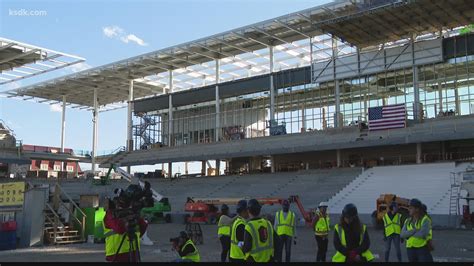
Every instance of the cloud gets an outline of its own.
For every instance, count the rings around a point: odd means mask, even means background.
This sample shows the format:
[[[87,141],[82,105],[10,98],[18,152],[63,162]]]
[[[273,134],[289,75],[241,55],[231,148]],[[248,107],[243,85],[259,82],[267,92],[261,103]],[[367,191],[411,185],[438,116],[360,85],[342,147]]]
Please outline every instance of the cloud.
[[[70,70],[75,73],[78,72],[91,68],[92,66],[84,62],[80,62],[82,63],[75,64],[70,66],[69,69]]]
[[[124,34],[124,30],[121,28],[117,26],[108,26],[103,28],[103,32],[106,37],[111,38]]]
[[[149,45],[145,41],[134,34],[128,33],[120,27],[115,25],[111,26],[107,26],[102,28],[104,36],[108,38],[116,39],[121,41],[127,44],[131,42],[136,44],[140,46],[145,46]]]
[[[130,42],[134,42],[139,45],[142,46],[147,46],[148,44],[143,41],[143,40],[137,37],[137,36],[133,34],[130,34],[125,37],[122,37],[121,40],[126,43]]]
[[[50,108],[49,108],[51,112],[62,112],[62,106],[59,104],[54,104],[50,105]]]

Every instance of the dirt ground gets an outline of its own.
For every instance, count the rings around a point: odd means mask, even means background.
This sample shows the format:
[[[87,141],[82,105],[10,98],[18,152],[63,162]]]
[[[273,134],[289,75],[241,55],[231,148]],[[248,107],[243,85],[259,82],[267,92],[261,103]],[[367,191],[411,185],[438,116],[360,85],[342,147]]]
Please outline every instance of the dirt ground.
[[[5,251],[0,251],[0,262],[27,262],[31,261],[52,262],[85,262],[104,261],[104,244],[93,244],[86,243],[69,245],[37,247]],[[435,247],[433,254],[435,261],[444,262],[474,262],[474,231],[446,230],[433,230],[433,240]],[[141,253],[143,262],[169,262],[177,258],[177,254],[171,250],[169,239],[178,235],[179,231],[184,230],[185,225],[179,224],[150,224],[148,233],[149,237],[155,242],[153,246],[142,246]],[[311,262],[316,260],[316,243],[312,231],[305,227],[297,227],[297,245],[292,247],[292,261],[305,262]],[[221,248],[217,236],[217,225],[202,225],[204,237],[204,243],[197,246],[201,255],[202,261],[219,261]],[[369,228],[369,232],[371,243],[371,249],[375,256],[377,261],[383,261],[384,244],[382,237],[382,231]],[[333,237],[331,233],[328,254],[328,260],[334,253],[334,248],[332,242]],[[402,253],[403,261],[407,261],[406,250],[402,246]],[[396,259],[395,252],[392,246],[391,262]]]

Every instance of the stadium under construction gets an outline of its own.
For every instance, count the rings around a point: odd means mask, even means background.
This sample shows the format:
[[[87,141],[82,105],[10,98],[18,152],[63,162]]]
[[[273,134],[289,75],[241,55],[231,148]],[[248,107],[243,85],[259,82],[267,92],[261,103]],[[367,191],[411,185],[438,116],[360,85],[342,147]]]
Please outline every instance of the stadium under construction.
[[[7,97],[63,106],[61,152],[47,155],[56,160],[70,160],[76,162],[92,163],[92,174],[103,168],[126,167],[129,175],[133,166],[161,164],[167,178],[149,179],[153,187],[167,198],[177,212],[169,215],[174,222],[190,198],[287,197],[298,194],[303,205],[314,209],[320,201],[328,201],[333,221],[337,221],[344,205],[349,202],[357,204],[362,222],[371,223],[377,213],[376,199],[382,194],[421,199],[428,207],[434,226],[457,228],[473,223],[474,163],[474,23],[474,2],[466,0],[437,1],[427,0],[337,1],[122,60],[62,77],[4,92]],[[92,112],[92,151],[90,156],[64,153],[66,107]],[[100,157],[97,152],[99,116],[103,112],[113,111],[120,108],[127,108],[127,137],[124,148]],[[100,187],[92,189],[82,179],[62,183],[62,191],[77,196],[85,191],[100,194],[101,200],[108,191]],[[173,163],[186,163],[183,178],[177,178]],[[202,164],[201,173],[193,174],[188,171],[188,163]],[[34,159],[35,152],[22,150],[21,159]],[[54,183],[49,180],[30,179],[31,183]],[[279,206],[265,206],[272,211]],[[208,161],[216,161],[213,169]],[[304,215],[297,217],[304,224]]]

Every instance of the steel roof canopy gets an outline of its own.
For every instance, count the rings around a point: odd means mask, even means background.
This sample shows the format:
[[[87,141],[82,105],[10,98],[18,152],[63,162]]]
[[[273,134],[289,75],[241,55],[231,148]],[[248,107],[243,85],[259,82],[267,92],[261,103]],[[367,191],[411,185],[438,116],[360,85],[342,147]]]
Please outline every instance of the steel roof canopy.
[[[83,62],[86,60],[80,57],[35,46],[4,38],[0,38],[0,85],[2,85],[41,74],[59,69]]]
[[[9,97],[36,97],[59,103],[65,94],[67,102],[81,109],[90,109],[93,105],[92,92],[94,88],[98,89],[99,105],[106,111],[108,104],[114,108],[124,106],[115,104],[127,101],[128,95],[129,80],[134,79],[134,98],[137,99],[166,93],[168,70],[174,70],[174,87],[176,91],[210,85],[205,81],[214,82],[214,59],[221,59],[221,82],[268,73],[268,52],[261,50],[271,45],[276,47],[275,52],[291,56],[275,58],[275,64],[281,68],[290,68],[309,64],[308,60],[309,50],[298,43],[309,38],[330,33],[349,43],[362,47],[393,41],[412,33],[418,34],[437,31],[442,27],[453,27],[466,25],[470,23],[474,9],[470,0],[435,1],[431,0],[388,0],[376,2],[376,6],[350,1],[339,1],[293,13],[182,44],[137,56],[63,77],[6,92]],[[295,64],[288,64],[289,58],[301,60]],[[249,71],[249,75],[245,76],[242,71]]]

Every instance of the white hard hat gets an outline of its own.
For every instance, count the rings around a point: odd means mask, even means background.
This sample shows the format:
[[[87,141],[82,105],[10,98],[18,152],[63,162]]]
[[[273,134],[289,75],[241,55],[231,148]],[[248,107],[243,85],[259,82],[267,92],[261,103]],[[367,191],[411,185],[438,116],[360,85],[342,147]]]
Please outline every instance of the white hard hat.
[[[319,207],[318,205],[318,209],[320,207],[328,207],[328,202],[320,202]]]

